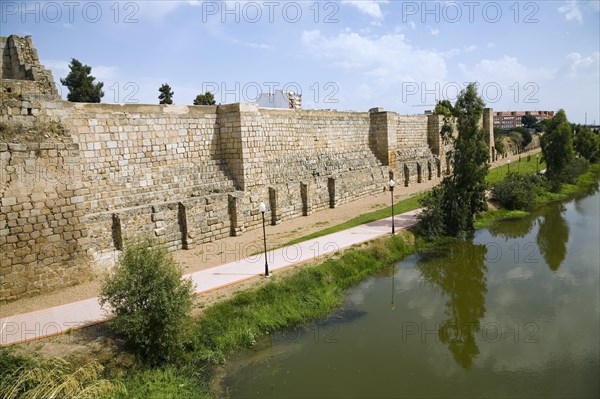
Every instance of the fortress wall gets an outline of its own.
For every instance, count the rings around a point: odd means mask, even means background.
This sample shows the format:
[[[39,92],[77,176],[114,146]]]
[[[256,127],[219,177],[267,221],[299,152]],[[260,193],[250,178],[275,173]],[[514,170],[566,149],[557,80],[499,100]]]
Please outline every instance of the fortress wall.
[[[94,252],[98,254],[118,246],[118,240],[150,236],[156,244],[164,244],[171,250],[183,248],[186,241],[191,247],[194,235],[199,242],[220,238],[229,233],[229,218],[225,217],[218,223],[213,223],[213,210],[206,211],[207,203],[203,196],[215,193],[222,193],[208,206],[224,210],[227,217],[228,197],[223,193],[234,192],[234,184],[220,155],[221,147],[216,107],[197,106],[77,104],[63,103],[48,116],[61,119],[81,149],[81,166],[82,184],[90,190],[84,198],[86,212],[85,221],[92,239]],[[196,221],[187,232],[183,231],[179,205],[182,201],[191,203],[187,213],[192,220],[198,213],[207,216],[206,220]]]
[[[220,147],[216,113],[216,107],[158,106],[75,104],[64,103],[62,121],[80,146],[82,163],[82,178],[85,185],[93,188],[85,200],[89,205],[90,212],[95,212],[132,207],[190,197],[196,192],[224,192],[233,190],[233,183],[226,175],[226,171],[219,156]]]
[[[370,148],[370,113],[326,111],[265,109],[246,103],[241,112],[242,151],[245,165],[244,174],[245,189],[250,194],[245,199],[245,226],[250,227],[260,222],[260,216],[256,211],[259,202],[263,200],[269,209],[267,217],[273,225],[288,218],[304,215],[379,191],[385,184],[386,178],[381,163]]]
[[[87,256],[89,241],[86,228],[82,221],[85,212],[83,200],[86,190],[81,187],[79,175],[79,147],[73,143],[31,142],[26,144],[10,143],[0,143],[0,304],[5,301],[52,291],[61,287],[77,284],[89,279],[92,275]]]
[[[420,183],[426,180],[437,178],[440,174],[438,171],[440,163],[431,149],[430,118],[436,116],[424,115],[397,115],[396,120],[396,127],[398,138],[397,163],[398,177],[398,181],[403,181],[405,186],[413,183]],[[439,136],[439,129],[436,134]]]

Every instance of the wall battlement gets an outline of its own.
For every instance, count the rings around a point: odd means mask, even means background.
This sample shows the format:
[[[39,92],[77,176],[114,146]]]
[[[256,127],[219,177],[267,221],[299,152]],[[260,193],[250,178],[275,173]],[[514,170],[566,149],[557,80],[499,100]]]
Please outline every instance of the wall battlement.
[[[12,135],[8,142],[0,129],[0,303],[78,283],[92,276],[94,267],[115,251],[120,250],[127,239],[146,236],[172,250],[193,248],[197,244],[237,235],[260,226],[259,202],[266,202],[268,222],[275,224],[386,190],[390,176],[407,185],[440,178],[446,170],[446,155],[449,149],[440,138],[441,118],[436,115],[402,115],[376,108],[368,112],[345,112],[318,110],[292,110],[260,108],[255,104],[231,104],[216,106],[83,104],[32,97],[4,99],[0,105],[0,123],[4,126],[26,125],[43,127],[47,123],[60,124],[66,133],[59,138],[39,131],[36,140]]]

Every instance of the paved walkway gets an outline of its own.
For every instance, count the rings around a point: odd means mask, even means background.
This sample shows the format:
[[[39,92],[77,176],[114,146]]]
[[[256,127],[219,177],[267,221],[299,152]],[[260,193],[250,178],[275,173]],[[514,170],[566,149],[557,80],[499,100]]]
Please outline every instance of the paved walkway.
[[[100,305],[97,297],[0,319],[0,346],[6,346],[64,333],[72,329],[78,329],[106,321],[110,316]],[[276,271],[292,265],[319,257],[391,233],[391,217],[290,246],[275,249],[267,253],[270,271]],[[196,286],[196,293],[200,294],[252,278],[260,278],[264,273],[264,254],[259,254],[208,269],[185,275],[185,277],[191,277]],[[417,210],[395,216],[395,227],[400,229],[409,227],[416,223]]]

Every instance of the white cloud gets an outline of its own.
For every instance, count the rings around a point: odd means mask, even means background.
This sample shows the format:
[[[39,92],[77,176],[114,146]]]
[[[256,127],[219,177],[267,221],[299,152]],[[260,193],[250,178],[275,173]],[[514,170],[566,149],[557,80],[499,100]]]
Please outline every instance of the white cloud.
[[[383,20],[383,13],[381,9],[380,4],[386,4],[390,1],[386,0],[344,0],[340,3],[350,5],[354,7],[364,14],[368,15],[377,20]]]
[[[446,74],[446,64],[441,54],[416,48],[407,42],[403,34],[394,34],[375,37],[366,37],[350,31],[343,32],[333,37],[325,37],[317,30],[302,32],[302,43],[314,54],[320,57],[331,59],[334,66],[344,69],[362,69],[366,76],[373,76],[380,79],[388,84],[401,81],[420,82],[430,82],[443,80]]]
[[[516,57],[504,56],[502,59],[493,60],[483,59],[471,68],[467,68],[464,64],[458,64],[465,77],[473,81],[478,81],[484,84],[487,82],[495,82],[508,85],[507,87],[517,82],[534,82],[542,80],[546,81],[553,78],[554,72],[548,69],[531,69],[520,63]]]
[[[470,45],[468,46],[464,46],[462,49],[458,48],[453,48],[447,51],[442,52],[439,54],[443,56],[443,57],[448,58],[456,56],[462,53],[469,53],[478,49],[478,45]]]
[[[430,31],[431,35],[436,36],[438,36],[440,32],[439,29],[430,28]]]
[[[570,60],[570,77],[574,76],[579,73],[588,73],[588,72],[597,76],[599,75],[600,65],[600,52],[595,52],[591,55],[587,57],[582,57],[581,54],[575,52],[567,55],[567,59]]]
[[[582,25],[583,21],[583,16],[581,11],[576,0],[568,0],[565,4],[558,8],[558,11],[562,14],[564,14],[567,21],[575,21]]]

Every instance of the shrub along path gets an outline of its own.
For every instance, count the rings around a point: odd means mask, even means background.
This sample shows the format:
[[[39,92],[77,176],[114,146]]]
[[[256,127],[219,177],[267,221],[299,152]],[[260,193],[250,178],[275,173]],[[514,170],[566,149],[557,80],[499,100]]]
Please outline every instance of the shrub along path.
[[[280,247],[267,252],[269,271],[275,271],[349,247],[391,233],[391,217],[381,218],[381,208],[385,208],[389,202],[389,191],[331,209],[316,213],[304,218],[296,218],[276,226],[268,226],[267,233],[270,248]],[[101,308],[96,297],[99,284],[97,282],[82,289],[76,287],[74,297],[67,290],[55,294],[50,298],[38,297],[3,305],[0,320],[0,347],[64,333],[72,329],[79,329],[108,320],[108,313]],[[246,233],[240,237],[232,237],[213,243],[205,244],[196,251],[177,251],[174,256],[184,267],[196,285],[196,293],[200,294],[263,275],[265,267],[262,251],[262,231],[258,229]],[[394,200],[405,199],[427,190],[439,183],[440,178],[407,187],[396,186]],[[395,223],[397,230],[415,225],[415,209],[395,216]],[[347,229],[339,231],[335,228],[331,228],[332,233],[327,235],[313,234],[314,238],[298,242],[299,231],[304,235],[316,233],[331,224],[344,223]],[[371,219],[378,218],[367,223],[356,217],[378,208]],[[514,161],[520,159],[518,155],[496,161],[491,167],[505,165],[508,159]],[[416,201],[409,208],[417,208]],[[528,154],[520,154],[524,159]],[[284,245],[289,242],[296,242],[289,245]]]

